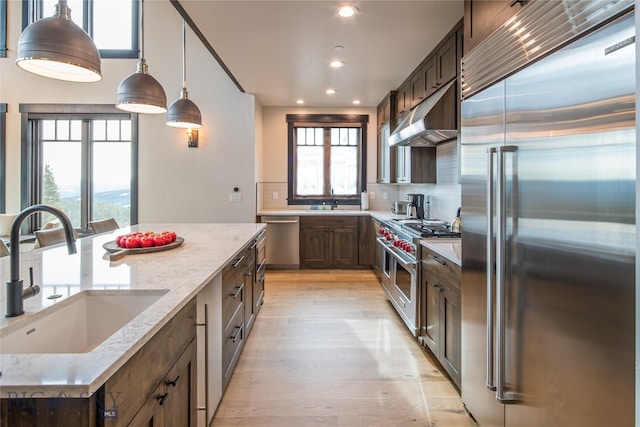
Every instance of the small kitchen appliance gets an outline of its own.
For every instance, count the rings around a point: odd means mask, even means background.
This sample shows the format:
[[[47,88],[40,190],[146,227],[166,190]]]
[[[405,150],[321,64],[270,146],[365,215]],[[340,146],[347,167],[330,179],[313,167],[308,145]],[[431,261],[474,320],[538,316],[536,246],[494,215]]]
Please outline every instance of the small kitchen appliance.
[[[424,194],[408,194],[406,197],[409,202],[407,209],[407,218],[411,218],[422,219],[424,218]]]

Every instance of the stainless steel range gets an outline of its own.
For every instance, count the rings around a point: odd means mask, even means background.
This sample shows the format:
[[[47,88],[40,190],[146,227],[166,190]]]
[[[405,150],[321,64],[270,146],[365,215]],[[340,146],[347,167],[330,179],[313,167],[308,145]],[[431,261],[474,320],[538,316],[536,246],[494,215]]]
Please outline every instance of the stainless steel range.
[[[420,240],[425,238],[452,237],[460,237],[460,233],[451,232],[447,224],[443,221],[434,221],[418,219],[393,219],[380,222],[382,226],[377,230],[377,244],[381,246],[380,254],[381,258],[381,283],[386,291],[387,297],[413,335],[417,336],[419,329],[419,298],[418,291],[420,280]]]

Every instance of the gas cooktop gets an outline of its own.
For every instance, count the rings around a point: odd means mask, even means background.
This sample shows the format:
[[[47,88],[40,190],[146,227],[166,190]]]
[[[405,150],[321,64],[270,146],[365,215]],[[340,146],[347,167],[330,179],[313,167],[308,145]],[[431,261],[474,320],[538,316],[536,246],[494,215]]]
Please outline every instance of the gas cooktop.
[[[440,238],[445,237],[454,238],[461,237],[461,233],[451,231],[448,225],[445,221],[435,220],[409,219],[394,219],[393,221],[408,233],[410,233],[419,237],[428,238]]]

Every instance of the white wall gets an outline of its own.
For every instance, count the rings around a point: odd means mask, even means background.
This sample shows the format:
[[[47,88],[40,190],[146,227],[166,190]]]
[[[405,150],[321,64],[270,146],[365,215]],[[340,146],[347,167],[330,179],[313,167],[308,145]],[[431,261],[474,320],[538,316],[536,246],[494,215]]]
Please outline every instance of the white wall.
[[[386,185],[376,184],[377,174],[377,141],[376,108],[309,108],[305,107],[295,108],[265,107],[263,111],[263,137],[262,170],[258,175],[258,209],[300,209],[300,206],[286,206],[287,184],[287,131],[286,114],[368,114],[370,118],[368,127],[367,154],[367,188],[370,195],[370,210],[389,210],[394,200],[404,200],[407,193],[420,193],[432,196],[431,217],[452,221],[461,202],[461,190],[458,177],[458,167],[457,144],[453,142],[437,145],[437,184]],[[279,194],[277,201],[271,197],[275,191]],[[385,194],[387,199],[382,198]]]
[[[200,131],[198,148],[187,148],[185,130],[171,128],[165,125],[166,115],[140,115],[139,124],[139,222],[253,222],[255,211],[255,154],[256,134],[254,127],[256,106],[254,97],[240,92],[189,28],[187,34],[187,72],[189,96],[200,107],[203,117],[203,127]],[[18,68],[15,64],[17,42],[21,31],[21,1],[11,0],[8,5],[8,57],[0,59],[0,102],[8,103],[7,126],[7,182],[6,191],[7,213],[20,210],[20,116],[18,109],[20,103],[113,104],[120,81],[135,70],[137,59],[102,59],[103,78],[100,82],[87,84],[62,82],[33,75]],[[145,2],[145,55],[150,72],[164,87],[169,104],[178,98],[182,84],[182,43],[181,32],[182,19],[168,0]],[[235,186],[242,192],[242,203],[229,203],[229,194]]]

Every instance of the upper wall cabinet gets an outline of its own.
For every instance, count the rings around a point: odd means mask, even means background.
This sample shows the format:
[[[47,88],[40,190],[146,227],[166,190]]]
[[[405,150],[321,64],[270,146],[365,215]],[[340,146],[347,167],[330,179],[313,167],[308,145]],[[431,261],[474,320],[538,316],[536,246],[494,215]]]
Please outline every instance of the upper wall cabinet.
[[[496,30],[510,18],[532,0],[523,0],[519,1],[509,0],[464,0],[464,50],[463,55],[465,55]]]
[[[438,89],[442,85],[449,82],[457,76],[459,55],[457,53],[457,44],[456,33],[447,38],[443,45],[433,54],[428,58],[421,71],[424,83],[423,90],[423,100]]]
[[[414,107],[427,98],[440,87],[458,76],[459,70],[459,65],[462,54],[462,47],[463,21],[461,20],[453,28],[427,56],[402,84],[396,91],[396,104],[395,119],[397,120],[408,112]]]

